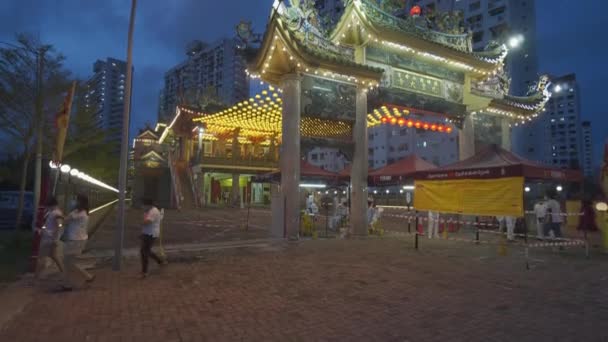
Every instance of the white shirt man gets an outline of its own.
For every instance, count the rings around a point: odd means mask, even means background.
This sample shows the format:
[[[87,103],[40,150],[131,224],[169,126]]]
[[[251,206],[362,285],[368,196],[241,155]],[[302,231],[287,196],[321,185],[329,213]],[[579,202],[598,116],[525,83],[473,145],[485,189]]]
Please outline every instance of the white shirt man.
[[[544,235],[547,236],[549,235],[551,231],[555,234],[555,237],[561,237],[561,224],[563,223],[563,219],[561,215],[561,209],[560,205],[558,201],[554,199],[549,199],[546,203],[546,216],[544,224]]]
[[[154,238],[158,238],[160,234],[160,230],[161,214],[159,210],[155,206],[151,206],[144,214],[144,223],[142,228],[142,232],[144,235],[148,235]]]
[[[439,221],[440,217],[438,212],[434,212],[430,211],[428,213],[428,238],[430,239],[434,237],[435,238],[439,238],[438,228],[439,226]]]
[[[544,222],[543,224],[546,214],[546,205],[544,201],[539,201],[534,205],[535,225],[536,223],[537,233],[537,238],[539,239],[543,239],[544,235],[544,226],[543,228]]]
[[[502,234],[502,229],[503,223],[504,221],[504,225],[506,228],[508,241],[514,241],[514,231],[517,219],[515,217],[507,216],[499,216],[498,215],[497,220],[499,224],[499,230]]]

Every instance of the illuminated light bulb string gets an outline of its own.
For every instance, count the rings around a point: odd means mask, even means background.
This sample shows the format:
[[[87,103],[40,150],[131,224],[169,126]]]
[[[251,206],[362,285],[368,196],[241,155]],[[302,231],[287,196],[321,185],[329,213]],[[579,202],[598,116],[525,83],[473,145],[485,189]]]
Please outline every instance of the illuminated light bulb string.
[[[400,109],[396,107],[390,109],[386,106],[383,106],[379,109],[375,109],[372,114],[368,114],[368,126],[375,126],[381,124],[428,130],[443,133],[452,133],[453,129],[450,125],[442,124],[444,123],[429,122],[409,117],[410,111],[406,109]]]
[[[293,64],[296,71],[304,74],[320,76],[328,78],[340,80],[353,83],[364,86],[368,90],[372,90],[379,87],[379,83],[377,81],[360,78],[354,76],[342,74],[322,69],[314,68],[306,65],[301,61],[297,60],[288,50],[284,45],[280,50],[287,55],[288,60]],[[246,69],[246,75],[252,79],[260,79],[260,85],[264,85],[264,81],[262,80],[262,76],[267,73],[268,69],[272,66],[273,55],[277,49],[279,37],[276,34],[273,39],[273,44],[267,57],[263,63],[263,67],[260,74],[253,73]],[[286,45],[283,41],[281,44]],[[282,93],[281,89],[278,91]]]

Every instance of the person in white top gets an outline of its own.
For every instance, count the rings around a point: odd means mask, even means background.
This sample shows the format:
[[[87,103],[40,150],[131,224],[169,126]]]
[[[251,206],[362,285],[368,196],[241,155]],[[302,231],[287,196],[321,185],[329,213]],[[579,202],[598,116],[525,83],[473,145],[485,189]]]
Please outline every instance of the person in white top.
[[[544,222],[544,236],[549,236],[551,230],[557,238],[562,237],[561,228],[562,222],[563,224],[563,219],[561,214],[561,210],[560,203],[555,199],[556,195],[555,193],[549,193],[548,196],[549,198],[546,202],[546,214]]]
[[[62,237],[64,244],[64,264],[65,266],[63,291],[71,291],[75,283],[72,278],[72,275],[77,274],[88,283],[92,282],[96,278],[76,263],[78,258],[82,253],[86,245],[88,238],[89,204],[88,197],[84,195],[77,195],[75,207],[65,219],[65,231]]]
[[[546,214],[546,205],[543,199],[539,200],[534,206],[534,208],[535,222],[537,230],[537,238],[542,240],[544,236],[544,222],[543,224]]]
[[[60,239],[63,228],[63,222],[64,218],[62,212],[59,208],[57,199],[54,197],[50,197],[47,201],[46,205],[45,222],[41,229],[37,229],[37,231],[41,236],[40,244],[35,273],[36,279],[39,279],[45,267],[47,258],[50,258],[56,265],[61,273],[64,271],[62,252],[62,244]]]
[[[515,217],[507,216],[497,216],[497,220],[499,225],[499,232],[502,233],[502,229],[503,225],[506,227],[507,235],[507,239],[510,243],[515,241],[515,236],[514,232],[517,219]]]
[[[162,259],[152,251],[153,244],[160,235],[160,226],[162,217],[159,210],[150,199],[143,199],[144,209],[144,214],[141,241],[142,239],[140,252],[142,267],[142,277],[145,278],[148,274],[148,261],[150,257],[156,261],[159,265],[163,265],[167,263],[166,260]]]
[[[428,237],[429,239],[436,238],[440,238],[438,230],[439,228],[439,223],[440,217],[438,212],[429,211],[428,214]]]

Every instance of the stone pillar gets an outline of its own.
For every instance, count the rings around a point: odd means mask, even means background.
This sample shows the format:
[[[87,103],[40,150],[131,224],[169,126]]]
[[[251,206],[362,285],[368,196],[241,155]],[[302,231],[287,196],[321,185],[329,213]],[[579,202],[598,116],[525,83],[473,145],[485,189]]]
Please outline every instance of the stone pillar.
[[[363,236],[367,234],[367,217],[368,185],[367,181],[368,175],[368,142],[367,119],[367,89],[358,85],[356,95],[356,121],[354,127],[353,135],[355,144],[351,172],[351,203],[350,207],[351,223],[351,234]]]
[[[276,134],[273,134],[270,139],[269,154],[269,156],[272,161],[276,161],[277,159],[277,149],[276,147],[277,141],[276,137],[277,138]]]
[[[232,178],[231,201],[233,206],[239,206],[240,190],[240,186],[239,181],[240,175],[237,173],[233,173]],[[232,145],[232,160],[235,165],[240,158],[240,145],[238,140],[240,129],[235,129],[233,134]]]
[[[459,134],[459,160],[464,160],[471,157],[475,154],[475,137],[474,124],[473,119],[471,115],[467,115],[464,120],[462,129],[460,129]]]
[[[283,77],[281,84],[283,91],[282,143],[280,152],[281,188],[281,193],[285,207],[284,212],[285,216],[284,220],[287,239],[298,239],[299,235],[300,218],[299,197],[300,167],[300,128],[301,106],[301,77],[297,74],[288,74]]]
[[[501,128],[501,147],[507,151],[511,151],[512,147],[511,138],[511,134],[510,123],[508,119],[504,118],[500,120]]]

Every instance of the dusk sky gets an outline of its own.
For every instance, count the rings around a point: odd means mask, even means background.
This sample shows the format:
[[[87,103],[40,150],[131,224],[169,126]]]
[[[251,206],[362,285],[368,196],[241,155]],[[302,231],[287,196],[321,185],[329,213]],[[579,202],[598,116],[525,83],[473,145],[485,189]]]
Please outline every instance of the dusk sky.
[[[185,59],[185,44],[193,39],[212,41],[222,37],[234,35],[234,26],[242,19],[252,20],[256,31],[262,32],[273,0],[243,0],[221,1],[199,0],[139,0],[134,41],[134,64],[135,70],[131,132],[133,133],[147,122],[155,124],[157,115],[158,95],[163,83],[163,73]],[[96,1],[80,0],[2,0],[0,7],[0,41],[14,42],[14,33],[21,32],[39,34],[43,41],[52,45],[67,57],[66,66],[82,79],[89,77],[92,73],[92,65],[95,60],[110,57],[126,60],[126,43],[130,0],[100,0]],[[603,88],[608,80],[608,72],[604,65],[608,54],[608,46],[603,42],[607,33],[605,15],[608,11],[608,2],[596,0],[569,1],[565,0],[537,0],[537,23],[540,72],[558,75],[575,72],[582,92],[582,118],[593,122],[596,158],[600,158],[603,143],[608,131],[608,112],[603,104],[605,97]]]

